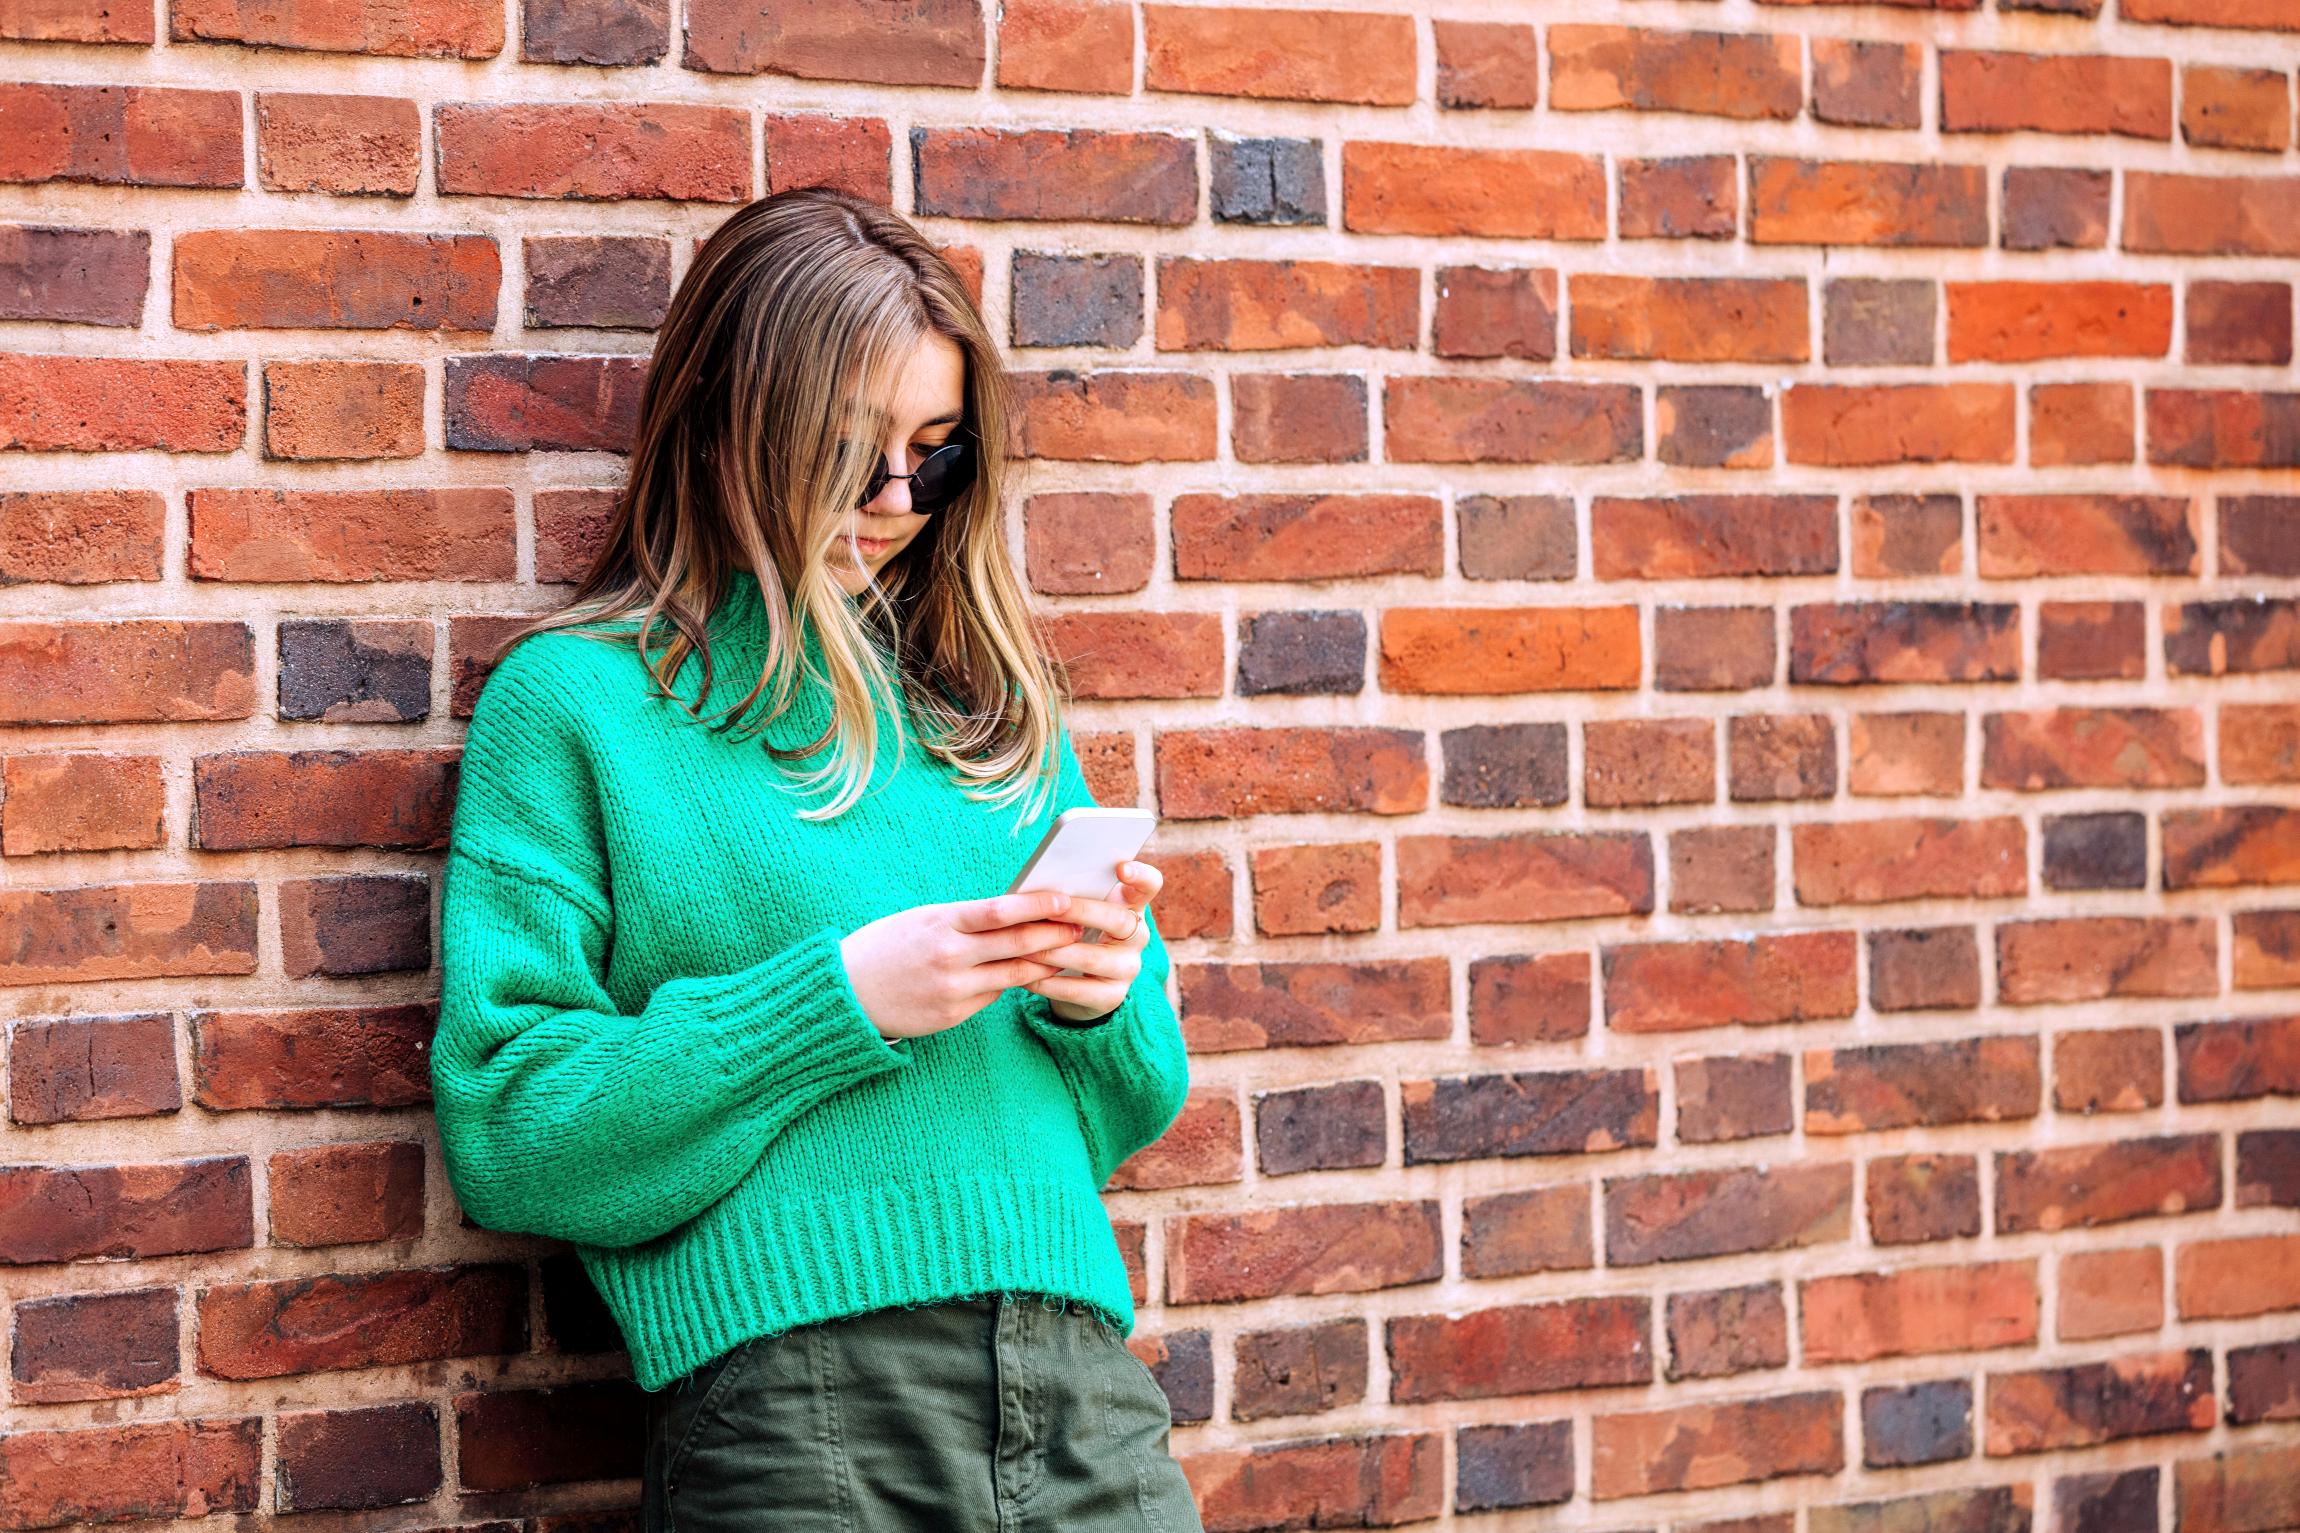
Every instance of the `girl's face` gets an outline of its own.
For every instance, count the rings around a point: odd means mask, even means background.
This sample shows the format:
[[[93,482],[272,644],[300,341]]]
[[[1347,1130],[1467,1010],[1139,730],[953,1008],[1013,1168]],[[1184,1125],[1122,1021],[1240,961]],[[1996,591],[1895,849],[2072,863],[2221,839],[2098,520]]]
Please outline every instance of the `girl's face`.
[[[895,399],[882,408],[892,413],[878,417],[887,432],[878,446],[890,473],[911,473],[925,456],[948,442],[963,417],[966,360],[958,345],[938,333],[928,333],[902,369]],[[891,478],[869,505],[849,513],[830,559],[834,576],[849,595],[859,595],[884,567],[927,527],[932,517],[912,512],[909,480]]]

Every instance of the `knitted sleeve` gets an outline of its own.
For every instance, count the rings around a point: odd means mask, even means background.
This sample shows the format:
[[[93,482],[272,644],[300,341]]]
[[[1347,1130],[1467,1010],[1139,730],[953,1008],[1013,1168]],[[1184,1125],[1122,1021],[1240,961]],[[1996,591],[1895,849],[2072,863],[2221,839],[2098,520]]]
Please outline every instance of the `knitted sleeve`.
[[[690,1220],[732,1189],[784,1125],[839,1089],[909,1064],[908,1040],[887,1040],[861,1008],[845,971],[838,930],[818,928],[734,974],[680,976],[660,984],[635,1012],[620,1008],[602,983],[615,926],[597,796],[581,729],[585,690],[528,659],[542,641],[529,639],[499,666],[482,692],[466,738],[442,897],[442,998],[430,1066],[446,1171],[461,1206],[482,1227],[531,1232],[603,1248],[641,1244]]]
[[[1102,1186],[1120,1163],[1163,1135],[1181,1111],[1189,1084],[1187,1055],[1178,1020],[1166,990],[1172,962],[1152,910],[1143,911],[1147,938],[1138,974],[1118,1007],[1099,1020],[1073,1025],[1056,1016],[1048,999],[1034,992],[1020,991],[1024,1022],[1051,1050],[1078,1106],[1097,1187]],[[1049,813],[1093,804],[1066,727],[1062,730],[1060,779]]]

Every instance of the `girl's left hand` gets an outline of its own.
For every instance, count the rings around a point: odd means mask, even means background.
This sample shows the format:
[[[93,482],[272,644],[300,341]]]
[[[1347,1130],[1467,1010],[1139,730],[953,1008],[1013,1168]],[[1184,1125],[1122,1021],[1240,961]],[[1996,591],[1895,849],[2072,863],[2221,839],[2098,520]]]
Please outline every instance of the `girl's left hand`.
[[[1120,884],[1116,899],[1100,900],[1072,897],[1061,918],[1088,929],[1099,928],[1104,934],[1098,942],[1075,941],[1031,955],[1039,961],[1084,972],[1071,978],[1052,974],[1019,987],[1046,997],[1056,1017],[1067,1022],[1088,1022],[1117,1009],[1140,970],[1140,955],[1147,944],[1147,923],[1142,913],[1162,887],[1163,875],[1148,863],[1132,860],[1118,865]]]

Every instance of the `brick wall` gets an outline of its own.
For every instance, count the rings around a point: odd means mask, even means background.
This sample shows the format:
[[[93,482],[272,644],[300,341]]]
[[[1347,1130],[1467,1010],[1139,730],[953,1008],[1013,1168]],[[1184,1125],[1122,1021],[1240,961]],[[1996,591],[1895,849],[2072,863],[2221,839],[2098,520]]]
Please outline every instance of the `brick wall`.
[[[762,190],[829,180],[911,212],[970,275],[1021,376],[1012,542],[1083,685],[1081,742],[1103,801],[1153,804],[1196,1091],[1172,1133],[1119,1171],[1108,1199],[1210,1529],[1428,1523],[1748,1533],[2265,1533],[2300,1525],[2300,545],[2295,0],[1515,3],[1313,12],[1052,0],[523,0],[0,0],[0,925],[7,1117],[0,1152],[0,1316],[8,1339],[0,1527],[341,1510],[324,1528],[628,1527],[639,1407],[617,1339],[566,1249],[462,1222],[427,1113],[438,862],[486,640],[565,594],[616,477],[650,338],[699,235]]]

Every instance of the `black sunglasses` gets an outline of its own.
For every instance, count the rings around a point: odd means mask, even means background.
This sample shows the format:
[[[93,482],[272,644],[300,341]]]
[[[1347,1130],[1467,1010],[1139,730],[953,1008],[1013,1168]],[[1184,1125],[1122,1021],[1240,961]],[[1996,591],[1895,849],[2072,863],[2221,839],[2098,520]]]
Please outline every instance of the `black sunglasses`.
[[[855,509],[864,509],[879,496],[889,482],[898,479],[911,480],[912,514],[930,514],[950,506],[973,482],[978,464],[968,428],[960,426],[947,443],[928,454],[908,475],[889,472],[884,454],[878,456]],[[842,450],[852,450],[843,441]]]

